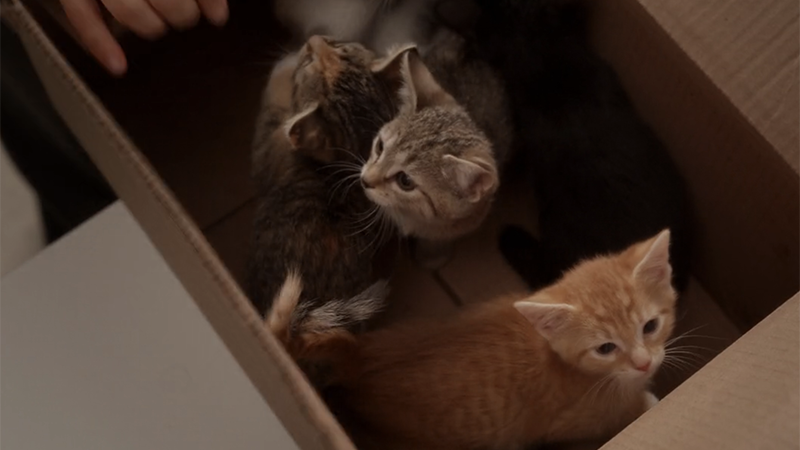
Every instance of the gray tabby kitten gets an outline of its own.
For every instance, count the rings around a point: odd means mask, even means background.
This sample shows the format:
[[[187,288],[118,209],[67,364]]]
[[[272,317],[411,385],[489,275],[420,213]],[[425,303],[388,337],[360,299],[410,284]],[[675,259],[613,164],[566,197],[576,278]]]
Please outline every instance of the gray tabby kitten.
[[[384,294],[384,284],[378,283],[372,269],[372,260],[381,232],[365,220],[374,207],[359,189],[348,189],[347,182],[357,182],[359,164],[367,155],[378,128],[396,113],[395,93],[399,82],[399,64],[405,49],[380,60],[359,44],[340,45],[315,35],[297,54],[286,57],[274,69],[264,95],[264,106],[258,121],[253,153],[253,176],[257,186],[257,202],[248,285],[250,299],[263,315],[278,294],[299,305],[299,311],[333,315],[344,325],[355,324],[371,315]],[[296,357],[315,351],[313,342],[304,342],[290,326],[279,338]],[[316,354],[316,359],[324,359],[324,355]]]
[[[396,118],[382,127],[375,139],[370,157],[361,172],[363,186],[367,197],[381,207],[382,211],[397,225],[402,234],[432,241],[449,241],[469,233],[478,228],[488,213],[499,184],[498,168],[508,159],[512,138],[512,128],[507,96],[501,80],[485,62],[468,56],[463,38],[443,29],[423,53],[425,61],[414,51],[403,56],[403,72],[404,86],[401,92],[402,105]]]

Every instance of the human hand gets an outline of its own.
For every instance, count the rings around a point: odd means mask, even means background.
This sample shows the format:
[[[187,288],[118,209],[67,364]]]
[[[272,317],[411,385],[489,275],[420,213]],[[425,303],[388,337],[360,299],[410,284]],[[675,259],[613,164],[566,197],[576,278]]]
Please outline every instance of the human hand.
[[[228,19],[228,0],[60,0],[68,19],[75,29],[79,39],[91,54],[111,73],[118,76],[124,74],[127,69],[127,61],[122,49],[102,19],[99,3],[100,1],[117,21],[141,37],[148,39],[158,39],[171,27],[177,29],[186,29],[195,25],[202,15],[215,25],[223,25]]]

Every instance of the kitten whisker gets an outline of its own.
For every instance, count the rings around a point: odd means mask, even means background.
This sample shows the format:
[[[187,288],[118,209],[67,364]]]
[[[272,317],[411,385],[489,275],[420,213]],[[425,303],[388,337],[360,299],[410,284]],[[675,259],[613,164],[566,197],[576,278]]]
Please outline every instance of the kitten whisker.
[[[350,175],[337,181],[331,186],[331,190],[328,196],[329,202],[329,205],[334,198],[336,194],[342,187],[347,186],[352,183],[358,181],[355,175]],[[344,194],[341,198],[345,198]]]
[[[351,174],[346,176],[342,177],[338,180],[332,186],[333,190],[330,196],[331,197],[336,188],[341,186],[349,182],[356,181],[358,181],[358,174]]]
[[[691,338],[711,339],[721,341],[724,341],[728,339],[722,337],[716,336],[705,335],[691,334],[685,334],[680,336],[679,335],[680,339],[673,339],[673,343],[679,340]]]
[[[371,247],[375,246],[374,250],[376,251],[379,249],[383,242],[382,242],[384,234],[385,224],[384,215],[379,206],[378,208],[378,212],[373,223],[377,223],[378,227],[377,231],[369,242],[364,248],[359,250],[360,253],[369,251]]]
[[[358,250],[359,254],[366,253],[367,253],[372,246],[378,236],[378,232],[375,232],[369,242],[363,247],[359,249]],[[377,215],[375,221],[373,221],[372,225],[375,226],[377,221]]]
[[[348,149],[341,147],[331,147],[331,149],[340,151],[344,152],[353,158],[358,162],[356,163],[349,161],[340,161],[338,162],[353,164],[358,166],[358,170],[360,171],[362,166],[366,163],[366,160],[361,156]]]
[[[368,207],[364,208],[358,212],[354,212],[353,215],[355,217],[363,217],[367,215],[372,214],[375,210],[379,208],[380,207],[376,204],[370,202],[369,204],[368,202]]]
[[[687,361],[692,361],[700,363],[704,363],[708,361],[707,360],[698,355],[688,352],[680,352],[676,353],[671,353],[668,355],[670,358],[679,359]]]
[[[351,237],[357,236],[366,232],[373,226],[376,219],[376,215],[371,215],[359,221],[360,228],[356,232],[355,231]]]
[[[327,178],[335,177],[339,174],[344,173],[350,173],[350,175],[359,175],[359,170],[355,169],[351,167],[342,167],[327,175]],[[337,167],[332,167],[335,168]]]
[[[713,350],[709,348],[695,345],[680,345],[676,346],[672,346],[665,346],[664,352],[666,353],[679,352],[683,352],[690,353],[694,350],[701,350],[706,351],[713,352]]]
[[[320,168],[340,166],[345,166],[352,167],[360,169],[360,165],[356,162],[344,160],[339,160],[327,163]],[[353,156],[357,156],[351,152],[343,148],[338,148],[339,150],[344,151]]]
[[[659,369],[660,371],[661,369],[665,370],[670,374],[676,374],[677,370],[677,368],[671,364],[671,361],[667,361],[667,359],[663,360]]]
[[[683,361],[689,363],[703,365],[708,362],[708,360],[697,355],[689,353],[673,353],[668,356],[672,359]]]
[[[601,391],[603,386],[610,380],[611,380],[615,373],[609,373],[596,382],[580,399],[576,404],[580,404],[583,400],[591,395],[595,395],[592,404],[596,399],[596,395]]]
[[[374,244],[374,250],[377,251],[385,243],[388,238],[392,236],[392,223],[387,218],[383,211],[378,208],[380,210],[377,216],[378,224],[378,230],[376,234],[363,251],[368,251]]]
[[[352,179],[352,181],[345,189],[343,196],[348,196],[353,187],[358,186],[360,183],[360,174]]]
[[[330,195],[328,205],[333,200],[337,192],[342,186],[346,186],[341,197],[342,200],[346,197],[353,185],[358,183],[359,175],[357,174],[352,174],[336,182],[334,185]],[[349,182],[351,184],[346,184]]]
[[[318,169],[319,170],[326,169],[332,167],[345,167],[357,170],[361,170],[361,166],[351,161],[336,161],[331,163],[326,164]]]
[[[665,359],[662,363],[662,367],[671,369],[673,374],[676,373],[680,374],[680,373],[684,371],[684,369],[676,364],[671,360],[667,360]]]
[[[372,218],[373,215],[377,213],[378,208],[377,205],[376,206],[365,212],[356,215],[357,219],[358,220],[353,221],[352,225],[356,225],[361,224],[366,221]]]
[[[348,237],[353,237],[363,233],[370,229],[374,225],[377,215],[379,212],[379,208],[376,207],[367,217],[363,220],[367,222],[366,224],[353,233],[346,236]]]
[[[673,364],[680,370],[691,370],[693,371],[699,368],[699,361],[694,361],[683,355],[670,355],[670,358],[665,357],[665,361],[669,360]]]
[[[669,369],[672,374],[681,374],[685,369],[678,365],[674,363],[674,361],[665,359],[662,363],[662,367]]]
[[[704,351],[709,352],[716,353],[716,351],[712,349],[706,347],[694,345],[680,345],[682,346],[673,347],[669,347],[664,350],[683,349],[692,349],[700,351]]]
[[[381,219],[385,227],[387,236],[383,240],[382,244],[385,243],[394,236],[398,235],[395,233],[394,224],[386,215],[387,214],[381,213]]]
[[[672,343],[684,338],[692,333],[693,333],[706,326],[707,325],[700,325],[669,339],[665,344],[666,347]]]
[[[669,340],[665,343],[665,347],[669,347],[671,345],[684,339],[695,338],[700,338],[720,340],[725,340],[724,338],[713,336],[695,334],[691,334],[704,327],[707,325],[700,325],[677,336]]]

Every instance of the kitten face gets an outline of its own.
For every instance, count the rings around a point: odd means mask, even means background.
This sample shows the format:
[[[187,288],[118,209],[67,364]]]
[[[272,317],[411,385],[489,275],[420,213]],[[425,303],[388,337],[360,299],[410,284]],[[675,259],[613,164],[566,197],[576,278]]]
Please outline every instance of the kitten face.
[[[295,92],[294,96],[295,106],[303,106],[322,100],[336,90],[343,77],[357,77],[356,73],[360,73],[362,78],[369,78],[366,74],[369,68],[369,64],[375,59],[375,54],[358,43],[340,43],[323,36],[312,36],[298,52],[298,60],[294,73]]]
[[[485,218],[498,184],[496,165],[490,142],[462,107],[436,83],[414,51],[405,56],[402,67],[405,85],[401,91],[402,106],[396,118],[382,127],[374,141],[369,158],[361,172],[362,184],[368,197],[393,219],[403,234],[438,240],[452,239],[475,230]]]
[[[392,86],[397,86],[399,78],[399,58],[409,47],[381,59],[358,43],[339,43],[321,36],[312,36],[296,55],[297,62],[292,78],[292,109],[299,112],[286,123],[285,130],[294,148],[313,158],[323,162],[338,160],[357,160],[366,158],[370,143],[381,125],[391,119],[396,112],[396,94],[392,94]]]
[[[669,263],[669,231],[664,231],[656,237],[635,245],[618,255],[603,257],[581,263],[554,285],[534,295],[530,301],[519,302],[515,305],[549,342],[552,349],[566,362],[588,373],[612,377],[621,383],[637,385],[648,381],[658,369],[665,356],[665,343],[672,331],[675,319],[674,310],[676,295],[671,283],[672,272]]]

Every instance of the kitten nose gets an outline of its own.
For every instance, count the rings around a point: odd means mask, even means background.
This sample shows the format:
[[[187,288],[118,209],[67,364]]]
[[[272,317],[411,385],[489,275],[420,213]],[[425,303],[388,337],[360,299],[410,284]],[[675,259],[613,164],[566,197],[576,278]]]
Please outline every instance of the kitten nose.
[[[323,36],[319,35],[314,35],[309,38],[307,42],[309,46],[313,52],[318,52],[328,48],[329,46],[327,42]]]
[[[361,184],[364,189],[370,189],[374,188],[374,185],[370,185],[364,177],[361,177],[360,180],[361,180]]]
[[[636,369],[642,372],[647,372],[649,369],[653,360],[649,359],[644,362],[636,365]]]

